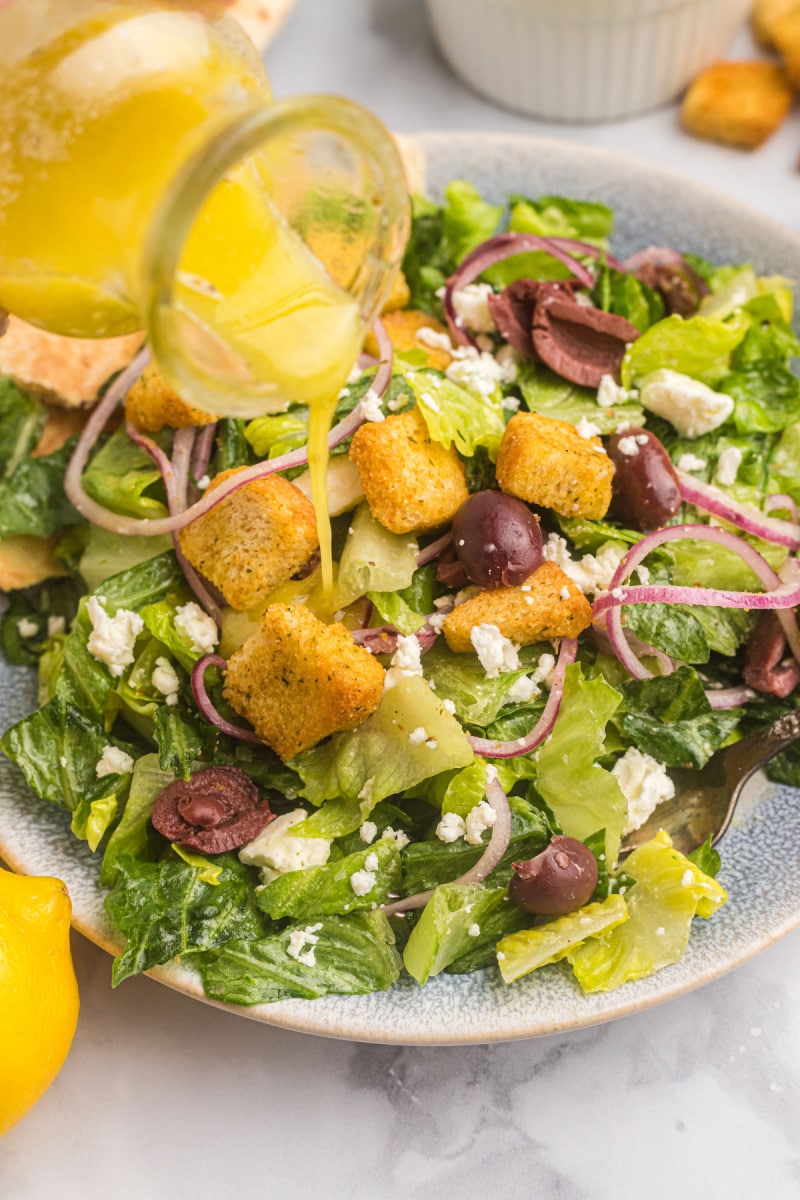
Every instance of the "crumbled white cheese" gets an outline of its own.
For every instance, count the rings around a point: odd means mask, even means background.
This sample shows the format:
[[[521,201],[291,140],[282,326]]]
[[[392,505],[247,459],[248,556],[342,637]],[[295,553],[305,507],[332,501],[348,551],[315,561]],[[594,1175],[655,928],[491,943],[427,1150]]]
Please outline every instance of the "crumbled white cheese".
[[[374,790],[375,778],[370,776],[365,782],[358,794],[357,798],[368,802],[371,801]]]
[[[382,835],[382,839],[391,839],[395,841],[398,850],[402,851],[410,843],[410,839],[406,833],[402,830],[394,830],[391,826],[387,826],[384,830]]]
[[[315,965],[315,948],[319,940],[316,932],[323,927],[321,923],[317,923],[302,930],[295,930],[291,932],[287,947],[287,954],[302,964],[310,967]]]
[[[99,778],[114,774],[126,774],[133,771],[134,761],[131,756],[119,748],[111,745],[106,745],[95,767],[96,774]]]
[[[178,675],[169,660],[164,657],[158,657],[156,661],[156,665],[151,676],[152,685],[165,696],[167,705],[172,706],[178,704],[179,680]]]
[[[570,591],[568,586],[564,585],[560,590],[559,595],[562,600],[568,600],[570,597]]]
[[[59,763],[62,768],[65,769],[67,768],[68,762],[67,758],[64,754],[59,757]]]
[[[508,360],[500,362],[490,353],[469,346],[458,348],[453,359],[444,372],[451,380],[485,397],[493,396],[498,385],[513,382],[517,373],[516,363]]]
[[[110,616],[103,607],[104,597],[91,596],[88,601],[86,611],[92,625],[92,630],[87,643],[88,650],[95,659],[106,664],[112,676],[118,677],[122,675],[125,668],[134,661],[134,646],[136,639],[145,626],[139,614],[123,609],[118,609],[114,615]]]
[[[62,616],[49,616],[47,622],[47,634],[49,638],[65,633],[65,618]]]
[[[631,746],[615,765],[612,771],[628,804],[628,816],[622,833],[626,834],[640,828],[661,802],[671,799],[675,793],[675,785],[667,773],[666,767],[651,756]]]
[[[628,436],[621,438],[617,444],[618,449],[620,453],[627,457],[631,457],[639,453],[639,448],[637,439],[633,436]]]
[[[177,608],[174,623],[177,632],[190,642],[191,648],[194,652],[205,654],[212,653],[219,641],[219,637],[217,627],[213,619],[195,602],[190,602]]]
[[[364,867],[350,876],[350,885],[356,896],[363,897],[373,890],[377,881],[376,873],[379,866],[378,856],[373,852],[366,857]]]
[[[424,727],[421,726],[414,729],[408,736],[409,742],[413,745],[419,745],[427,740],[428,736],[427,732]]]
[[[586,554],[578,560],[572,559],[565,538],[552,532],[543,546],[543,556],[546,561],[552,561],[587,595],[607,590],[611,580],[625,553],[625,548],[610,542],[600,548],[597,556]]]
[[[601,432],[600,427],[592,423],[583,415],[575,426],[577,432],[582,438],[587,439],[599,436]]]
[[[377,826],[374,822],[367,820],[360,825],[359,833],[362,841],[368,845],[373,842],[377,835]]]
[[[375,390],[370,388],[362,398],[360,402],[359,409],[361,415],[367,422],[379,422],[385,420],[385,415],[382,409],[381,398]]]
[[[465,838],[468,843],[474,845],[481,844],[483,833],[495,824],[497,814],[492,805],[483,800],[468,812],[465,822]]]
[[[516,648],[510,640],[500,633],[496,625],[484,623],[476,625],[471,629],[470,639],[488,679],[495,678],[503,671],[511,671],[519,668],[519,658]]]
[[[426,740],[425,744],[428,749],[432,751],[436,750],[438,746],[438,743],[436,739],[431,737]]]
[[[21,637],[26,639],[34,637],[38,633],[39,627],[37,621],[24,617],[17,620],[16,625],[18,632]]]
[[[488,299],[493,293],[493,289],[490,284],[474,283],[465,286],[453,292],[452,299],[454,309],[462,324],[476,332],[483,333],[492,333],[496,327],[489,308]]]
[[[391,660],[391,666],[399,669],[403,675],[423,675],[423,670],[421,662],[421,652],[419,640],[415,635],[398,635],[396,650]]]
[[[682,455],[677,463],[678,469],[685,472],[695,472],[704,470],[707,466],[707,460],[689,452]]]
[[[416,337],[416,341],[432,349],[439,349],[451,353],[455,350],[450,337],[446,332],[440,332],[428,326],[425,326],[417,330]]]
[[[643,382],[640,393],[642,407],[668,420],[683,437],[693,439],[712,431],[725,422],[733,412],[734,400],[726,394],[716,392],[701,382],[681,373],[665,368],[650,373]]]
[[[540,690],[531,677],[527,676],[520,676],[511,686],[506,693],[505,698],[505,703],[526,703],[534,696],[538,694]]]
[[[476,923],[472,923],[467,930],[468,936],[475,938],[480,937],[480,926]]]
[[[607,374],[602,376],[597,393],[597,404],[604,409],[624,404],[629,398],[629,394],[626,390],[617,384],[611,375]]]
[[[239,850],[239,858],[243,863],[261,868],[261,879],[265,884],[288,872],[325,864],[329,858],[332,841],[327,839],[295,836],[290,833],[291,828],[305,819],[308,815],[304,809],[299,808],[272,820],[258,836]]]
[[[716,482],[723,486],[731,486],[736,480],[743,458],[743,451],[733,445],[723,450],[718,459],[716,468],[715,477]]]
[[[449,698],[445,698],[442,702],[442,706],[445,711],[450,715],[455,715],[456,709],[455,703]]]
[[[204,491],[209,487],[210,483],[210,478],[208,474],[204,474],[203,476],[196,480],[196,485],[199,490]]]
[[[443,815],[436,828],[436,837],[444,843],[452,843],[463,837],[466,831],[465,819],[455,812],[448,812]]]

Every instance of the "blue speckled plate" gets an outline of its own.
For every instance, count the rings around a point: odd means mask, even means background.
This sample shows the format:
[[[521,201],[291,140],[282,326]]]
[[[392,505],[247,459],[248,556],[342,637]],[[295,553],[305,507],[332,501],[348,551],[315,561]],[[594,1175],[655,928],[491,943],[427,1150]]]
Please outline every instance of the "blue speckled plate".
[[[800,899],[796,868],[800,838],[800,806],[796,790],[753,783],[734,826],[723,841],[723,881],[731,896],[728,904],[710,921],[696,921],[688,953],[682,962],[647,979],[605,995],[583,996],[562,967],[548,967],[508,988],[485,973],[434,978],[423,990],[408,980],[387,993],[360,997],[288,1002],[230,1011],[289,1029],[354,1040],[419,1044],[475,1043],[522,1038],[582,1027],[627,1015],[692,990],[736,967],[800,924]],[[800,280],[800,240],[765,217],[688,180],[622,157],[554,141],[479,134],[425,134],[418,139],[428,159],[428,191],[437,196],[450,178],[469,178],[491,199],[502,200],[511,192],[553,192],[605,201],[615,208],[618,232],[613,249],[622,255],[652,243],[672,244],[722,262],[751,261],[760,272],[781,273]],[[68,814],[31,796],[14,767],[3,759],[0,763],[0,853],[13,868],[29,873],[53,873],[66,880],[73,902],[75,927],[92,941],[113,953],[119,944],[105,917],[96,857],[68,835]],[[0,725],[3,729],[35,706],[35,686],[29,671],[0,666]],[[151,972],[154,978],[194,998],[204,999],[198,977],[187,968],[170,966]]]

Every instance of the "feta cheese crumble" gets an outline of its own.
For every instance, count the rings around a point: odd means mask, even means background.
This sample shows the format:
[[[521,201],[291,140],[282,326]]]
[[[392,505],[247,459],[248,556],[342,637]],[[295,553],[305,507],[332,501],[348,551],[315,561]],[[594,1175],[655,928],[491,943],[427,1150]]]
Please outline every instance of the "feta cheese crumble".
[[[465,839],[469,844],[476,845],[481,844],[483,833],[495,824],[497,815],[494,808],[487,801],[483,800],[468,812],[465,822]]]
[[[467,930],[468,936],[475,938],[480,937],[480,926],[476,923],[472,923]]]
[[[397,641],[397,647],[391,661],[391,666],[399,669],[403,675],[423,675],[420,644],[416,636],[412,635],[399,635]]]
[[[179,679],[177,674],[169,660],[164,657],[156,658],[156,664],[151,676],[151,682],[154,688],[165,696],[167,705],[174,706],[178,703]]]
[[[700,471],[704,470],[708,465],[707,460],[690,452],[682,454],[677,463],[678,469],[688,473]]]
[[[299,808],[272,820],[258,836],[239,850],[239,858],[244,864],[260,867],[262,882],[267,883],[286,873],[314,866],[324,865],[329,859],[332,841],[324,838],[310,838],[292,835],[290,829],[307,818],[308,814],[303,808]]]
[[[617,444],[620,453],[627,457],[631,457],[639,453],[639,449],[637,439],[633,436],[629,436],[622,437]]]
[[[601,431],[599,427],[591,422],[583,415],[575,426],[577,432],[583,439],[588,439],[599,436]]]
[[[195,602],[190,602],[177,608],[174,623],[176,631],[189,642],[193,651],[197,653],[207,654],[213,652],[219,642],[219,637],[217,627],[213,619]]]
[[[733,412],[734,400],[726,394],[715,392],[705,384],[681,373],[666,368],[654,371],[647,375],[640,390],[640,400],[643,407],[669,421],[683,437],[694,439],[717,428],[727,420]]]
[[[203,476],[196,480],[196,485],[199,490],[203,491],[207,490],[210,484],[210,478],[208,474],[204,474]]]
[[[441,841],[445,843],[453,843],[464,837],[466,830],[465,819],[455,812],[448,812],[443,815],[436,828],[436,837]]]
[[[612,771],[628,804],[628,814],[623,830],[623,835],[632,832],[644,824],[659,804],[672,798],[675,793],[675,785],[667,773],[666,767],[651,756],[631,746],[614,766]]]
[[[427,731],[421,726],[414,729],[408,736],[409,742],[413,745],[419,745],[426,741],[428,737]]]
[[[377,392],[371,387],[362,398],[360,402],[360,412],[363,418],[369,422],[379,422],[385,420],[385,415],[382,410],[381,399]]]
[[[483,623],[473,627],[470,633],[470,639],[487,678],[495,678],[503,671],[511,671],[519,668],[519,658],[516,648],[510,640],[500,633],[499,629],[493,624]]]
[[[366,857],[364,867],[350,876],[350,884],[355,896],[363,897],[373,890],[377,881],[376,873],[379,866],[378,856],[373,852]]]
[[[114,774],[126,774],[132,772],[134,767],[134,760],[129,754],[117,747],[108,744],[104,749],[95,767],[96,776],[100,778]]]
[[[18,632],[21,637],[26,639],[34,637],[37,633],[39,628],[37,621],[24,617],[17,620],[16,625]]]
[[[475,332],[484,333],[492,333],[495,329],[495,323],[491,315],[488,302],[489,296],[493,295],[493,289],[490,284],[474,283],[454,291],[452,298],[454,310],[461,323]]]
[[[316,965],[315,954],[315,947],[319,940],[316,932],[322,928],[322,923],[317,923],[302,930],[295,930],[290,933],[287,949],[287,954],[302,964],[310,967]]]
[[[602,408],[609,408],[624,404],[629,398],[629,394],[624,388],[617,384],[611,375],[605,374],[601,379],[596,398],[598,406]]]
[[[406,833],[402,830],[394,830],[391,826],[387,826],[384,830],[382,835],[382,839],[393,839],[399,851],[401,851],[410,843],[410,839]]]
[[[610,542],[600,547],[597,555],[587,554],[575,561],[570,554],[565,538],[555,533],[550,533],[543,547],[543,560],[554,562],[586,595],[608,590],[612,578],[626,551],[625,547]]]
[[[440,332],[430,327],[425,326],[417,330],[416,337],[416,341],[429,348],[434,349],[440,349],[452,354],[454,350],[453,344],[449,336],[446,332]]]
[[[125,667],[134,662],[134,646],[136,639],[145,626],[139,614],[123,609],[118,609],[112,617],[104,610],[104,597],[90,596],[87,602],[86,611],[92,626],[92,632],[88,638],[87,647],[93,657],[107,665],[112,676],[117,677],[122,676]]]
[[[743,453],[741,449],[733,445],[723,450],[718,459],[716,468],[715,477],[716,482],[723,486],[731,486],[736,480],[743,458]]]
[[[64,616],[58,616],[49,616],[47,620],[47,634],[49,638],[65,633],[66,624]]]
[[[377,835],[377,826],[374,822],[367,820],[360,825],[359,833],[362,841],[369,845],[374,841]]]
[[[445,375],[454,382],[487,398],[492,397],[498,385],[513,382],[517,374],[516,363],[512,360],[499,361],[490,353],[478,350],[471,346],[458,348],[454,353],[454,360],[446,368]]]
[[[520,676],[511,686],[506,693],[505,698],[505,703],[526,703],[534,696],[538,694],[540,689],[530,676]]]

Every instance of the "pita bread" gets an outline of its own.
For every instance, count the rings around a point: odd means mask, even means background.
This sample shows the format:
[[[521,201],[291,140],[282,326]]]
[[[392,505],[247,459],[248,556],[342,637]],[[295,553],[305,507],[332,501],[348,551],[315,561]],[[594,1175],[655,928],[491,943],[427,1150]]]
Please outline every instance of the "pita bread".
[[[67,572],[64,566],[53,553],[59,537],[44,538],[27,535],[19,535],[0,540],[0,590],[11,591],[35,585],[53,577],[64,576]]]
[[[229,12],[238,19],[256,46],[263,50],[276,34],[294,7],[296,0],[238,0],[230,6]]]

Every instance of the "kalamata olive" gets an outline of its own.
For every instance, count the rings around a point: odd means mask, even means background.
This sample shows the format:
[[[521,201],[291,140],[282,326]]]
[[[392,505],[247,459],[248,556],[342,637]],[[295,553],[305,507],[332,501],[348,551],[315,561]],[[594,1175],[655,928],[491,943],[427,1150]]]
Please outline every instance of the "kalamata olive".
[[[471,495],[458,509],[452,524],[453,547],[471,582],[487,589],[523,584],[542,562],[542,538],[538,519],[522,501],[498,491],[486,490]]]
[[[509,885],[509,896],[516,905],[533,914],[550,916],[563,915],[581,907],[591,899],[597,885],[598,869],[594,855],[581,841],[568,837],[555,835],[544,851],[532,859],[513,864],[514,873]]]
[[[606,444],[606,450],[615,467],[612,489],[612,514],[629,527],[645,532],[659,528],[675,515],[681,504],[680,488],[677,475],[665,448],[654,434],[641,428],[630,428],[612,436]]]
[[[242,770],[230,764],[198,770],[188,780],[176,779],[162,790],[155,802],[152,817],[153,827],[171,842],[209,854],[216,854],[239,848],[255,838],[273,818],[268,802],[260,797],[257,787]]]

